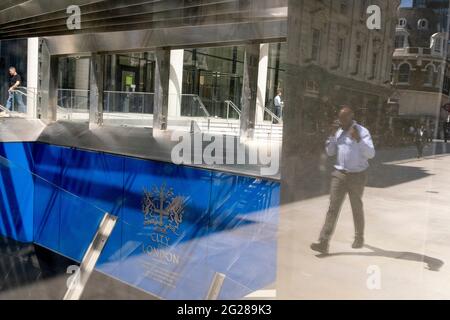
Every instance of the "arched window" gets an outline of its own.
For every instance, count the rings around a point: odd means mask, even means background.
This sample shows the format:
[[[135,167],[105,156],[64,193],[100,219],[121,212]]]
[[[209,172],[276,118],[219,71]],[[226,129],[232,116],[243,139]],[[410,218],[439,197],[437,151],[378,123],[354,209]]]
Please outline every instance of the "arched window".
[[[398,82],[404,84],[409,84],[410,74],[411,69],[409,64],[405,63],[399,67],[399,71]]]
[[[424,84],[427,86],[433,86],[435,74],[435,68],[431,65],[429,65],[426,69],[426,75]]]
[[[407,20],[404,18],[400,18],[398,22],[398,26],[402,27],[406,27],[407,23]]]
[[[428,29],[428,26],[429,24],[427,19],[420,19],[418,22],[418,29],[420,30],[424,30]]]

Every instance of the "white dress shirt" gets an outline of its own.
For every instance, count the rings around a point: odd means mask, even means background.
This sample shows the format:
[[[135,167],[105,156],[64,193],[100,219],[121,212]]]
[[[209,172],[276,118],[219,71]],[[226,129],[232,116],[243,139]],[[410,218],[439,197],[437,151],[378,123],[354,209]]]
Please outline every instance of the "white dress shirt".
[[[326,151],[329,156],[337,156],[337,159],[335,167],[336,169],[354,173],[362,172],[368,169],[369,165],[368,160],[375,157],[375,149],[369,130],[355,122],[354,125],[361,138],[360,142],[358,142],[351,137],[348,131],[344,131],[343,129],[339,129],[334,136],[331,136],[326,143]]]

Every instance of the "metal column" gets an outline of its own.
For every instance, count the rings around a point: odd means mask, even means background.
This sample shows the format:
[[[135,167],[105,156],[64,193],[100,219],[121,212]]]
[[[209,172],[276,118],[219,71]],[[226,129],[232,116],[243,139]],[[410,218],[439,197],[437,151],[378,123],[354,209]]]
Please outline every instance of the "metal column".
[[[91,56],[90,67],[89,80],[90,84],[89,99],[89,128],[94,129],[102,125],[103,125],[103,100],[104,95],[103,91],[104,83],[104,56],[99,54],[94,54]]]
[[[242,97],[241,131],[241,139],[245,140],[248,139],[253,139],[256,119],[256,107],[258,84],[258,74],[260,50],[260,44],[252,44],[245,47],[244,66],[243,80]]]
[[[154,106],[153,129],[154,133],[161,131],[167,130],[168,120],[168,93],[169,89],[170,69],[170,49],[157,49],[155,53],[155,85]]]

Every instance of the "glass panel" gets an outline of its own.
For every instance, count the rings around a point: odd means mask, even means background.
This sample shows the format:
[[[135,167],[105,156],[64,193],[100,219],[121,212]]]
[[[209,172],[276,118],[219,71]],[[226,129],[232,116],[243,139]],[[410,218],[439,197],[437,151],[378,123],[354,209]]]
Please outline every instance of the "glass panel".
[[[79,197],[66,191],[55,184],[33,173],[30,169],[26,169],[5,158],[0,156],[0,188],[1,192],[0,207],[0,299],[62,299],[69,288],[69,284],[78,268],[82,259],[91,243],[106,212],[90,204]],[[48,177],[55,175],[48,172]]]
[[[89,90],[75,89],[58,89],[57,94],[58,94],[57,107],[57,119],[60,120],[83,121],[89,121]]]
[[[117,125],[138,126],[151,127],[153,124],[153,111],[154,93],[134,92],[110,91],[104,91],[104,113],[103,117],[105,125]]]

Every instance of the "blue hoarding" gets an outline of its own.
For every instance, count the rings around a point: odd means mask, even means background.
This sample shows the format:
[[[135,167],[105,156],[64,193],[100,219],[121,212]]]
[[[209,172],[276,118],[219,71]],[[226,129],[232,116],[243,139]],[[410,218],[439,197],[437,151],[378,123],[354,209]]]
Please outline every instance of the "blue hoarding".
[[[16,183],[23,185],[31,183],[33,194],[32,199],[18,199],[18,203],[30,203],[25,211],[2,210],[2,233],[11,236],[4,224],[13,217],[24,224],[16,227],[15,233],[29,235],[18,240],[33,241],[80,262],[102,216],[102,210],[118,216],[118,222],[97,264],[97,270],[165,299],[204,299],[215,273],[220,272],[226,276],[220,298],[229,299],[241,298],[251,292],[265,287],[275,281],[276,265],[276,236],[278,220],[279,190],[278,182],[148,160],[143,160],[97,152],[92,152],[44,144],[4,143],[1,150],[9,158],[19,161],[45,180],[21,178],[15,183],[2,170],[2,188],[7,189]],[[4,212],[8,212],[8,216],[3,219]]]

